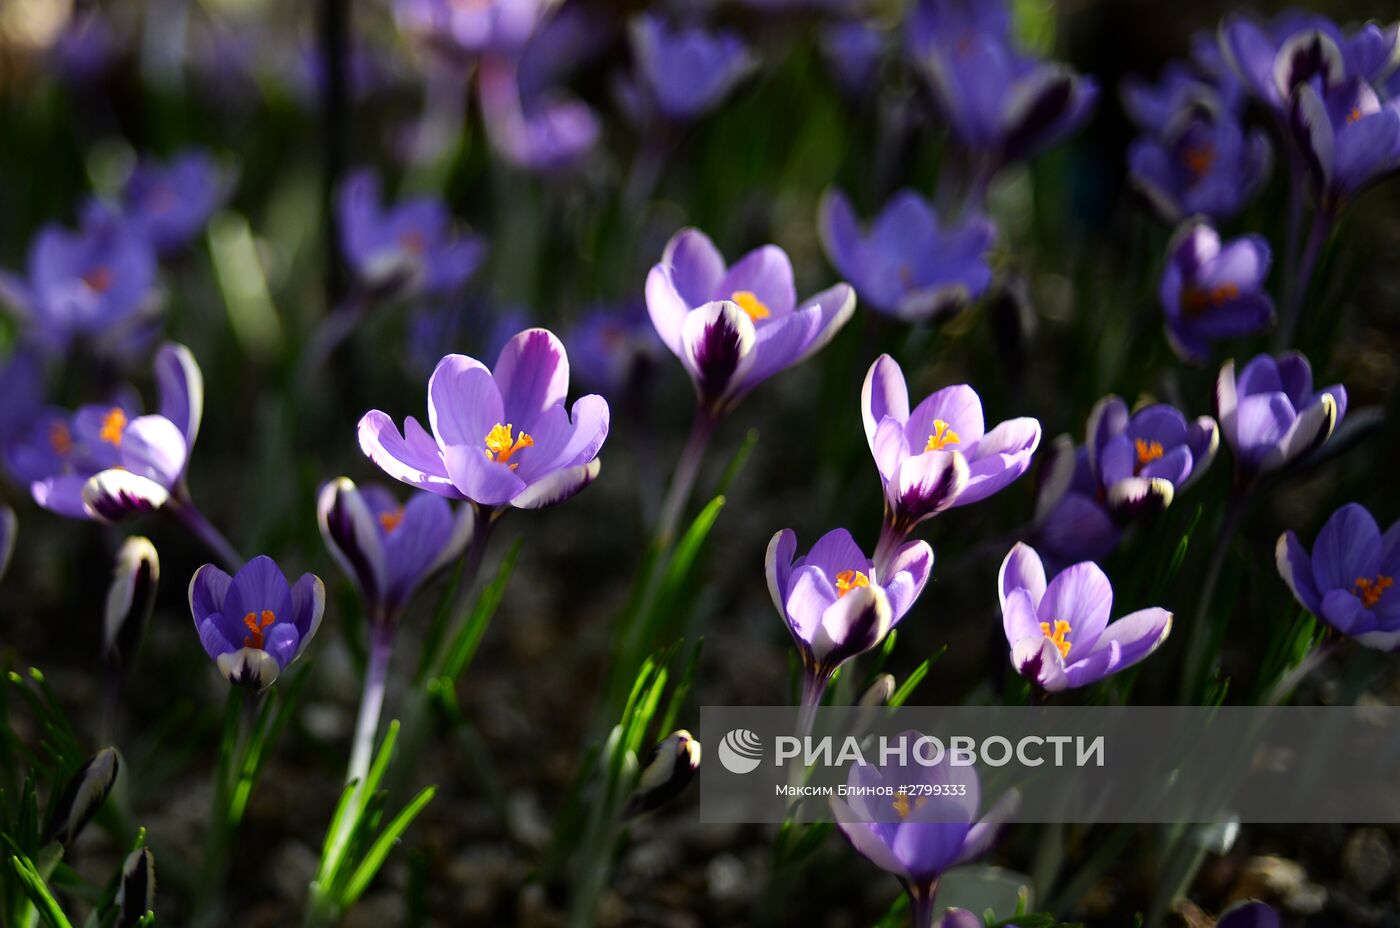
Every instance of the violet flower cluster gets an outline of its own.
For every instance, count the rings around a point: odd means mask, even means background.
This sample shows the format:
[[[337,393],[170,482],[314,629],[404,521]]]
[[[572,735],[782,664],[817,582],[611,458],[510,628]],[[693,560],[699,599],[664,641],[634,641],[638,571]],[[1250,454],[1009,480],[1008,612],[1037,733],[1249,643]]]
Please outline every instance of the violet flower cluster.
[[[1299,603],[1338,631],[1367,647],[1388,652],[1400,648],[1400,590],[1395,587],[1400,574],[1400,522],[1393,523],[1383,534],[1372,515],[1362,506],[1352,503],[1339,508],[1320,529],[1310,554],[1293,531],[1284,532],[1277,541],[1276,558],[1278,572]]]

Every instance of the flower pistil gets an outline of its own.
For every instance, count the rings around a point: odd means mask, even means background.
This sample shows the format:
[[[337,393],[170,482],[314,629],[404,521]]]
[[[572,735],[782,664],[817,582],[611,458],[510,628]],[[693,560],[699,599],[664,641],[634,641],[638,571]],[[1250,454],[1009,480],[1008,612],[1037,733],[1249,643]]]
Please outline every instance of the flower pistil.
[[[960,443],[960,438],[957,432],[953,431],[948,422],[942,419],[934,419],[934,431],[929,437],[924,451],[941,450],[947,445]]]
[[[250,634],[244,637],[243,643],[245,647],[264,649],[265,639],[263,630],[274,623],[276,619],[275,613],[271,610],[262,610],[260,615],[250,611],[243,617],[243,623],[248,630]]]
[[[124,411],[118,407],[112,407],[104,417],[100,432],[100,439],[116,447],[120,447],[128,420]]]
[[[1374,579],[1370,578],[1360,577],[1354,581],[1354,590],[1365,608],[1372,608],[1376,606],[1386,591],[1394,585],[1394,578],[1383,574],[1377,574]]]
[[[513,424],[505,424],[497,423],[485,437],[486,457],[498,463],[507,463],[512,456],[523,449],[534,445],[534,439],[523,431],[513,439]],[[509,463],[511,469],[518,468],[518,462]]]
[[[839,599],[855,589],[869,586],[869,580],[865,572],[850,570],[840,571],[836,576],[836,588]]]
[[[1053,633],[1050,622],[1041,622],[1040,626],[1045,637],[1053,643],[1061,653],[1062,657],[1066,657],[1071,649],[1071,643],[1066,639],[1071,630],[1070,622],[1058,620],[1054,622]]]
[[[741,290],[731,293],[731,300],[739,306],[754,321],[770,318],[771,313],[769,307],[761,300],[757,296],[753,291]]]

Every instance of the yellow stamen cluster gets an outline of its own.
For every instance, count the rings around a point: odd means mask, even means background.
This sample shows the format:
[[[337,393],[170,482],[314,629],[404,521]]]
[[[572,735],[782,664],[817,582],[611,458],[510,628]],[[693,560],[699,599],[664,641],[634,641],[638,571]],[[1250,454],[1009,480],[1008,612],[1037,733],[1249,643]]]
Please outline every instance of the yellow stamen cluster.
[[[1378,604],[1385,591],[1395,585],[1392,577],[1379,573],[1374,579],[1366,578],[1357,578],[1354,582],[1354,588],[1363,605],[1367,608],[1373,608]]]
[[[401,506],[393,510],[380,513],[377,518],[382,528],[386,534],[391,533],[399,527],[403,520],[404,516],[404,507]]]
[[[512,456],[521,450],[534,445],[534,439],[522,431],[517,438],[513,438],[513,424],[505,424],[497,423],[485,437],[486,455],[487,459],[500,463],[507,463]],[[512,470],[518,467],[518,462],[508,464]]]
[[[1052,631],[1050,623],[1041,621],[1040,626],[1045,637],[1049,639],[1057,648],[1060,652],[1062,657],[1066,657],[1071,649],[1071,643],[1066,639],[1071,630],[1070,622],[1057,620]]]
[[[935,419],[933,423],[935,431],[928,438],[925,451],[942,450],[945,446],[960,443],[959,435],[951,429],[949,423],[942,419]]]
[[[1180,300],[1180,310],[1188,317],[1195,317],[1230,300],[1238,297],[1240,292],[1238,285],[1231,283],[1225,283],[1209,289],[1194,287],[1188,287],[1183,290]]]
[[[771,309],[751,291],[741,290],[732,293],[730,299],[735,303],[754,321],[765,319],[771,317]]]
[[[837,573],[835,585],[839,599],[855,589],[869,586],[869,580],[866,574],[860,571],[847,570]]]
[[[125,429],[128,423],[128,419],[124,411],[118,407],[113,407],[108,411],[103,420],[99,436],[101,440],[117,447],[121,445]]]
[[[927,802],[927,797],[921,796],[911,803],[907,790],[900,788],[896,792],[891,805],[901,819],[907,818],[911,812],[923,807]]]
[[[243,619],[243,623],[250,633],[244,637],[243,643],[245,647],[263,649],[265,643],[264,630],[276,621],[275,613],[271,610],[262,610],[260,615],[254,612],[248,612]]]
[[[1360,107],[1353,107],[1346,118],[1346,124],[1350,125],[1360,120],[1363,116]]]

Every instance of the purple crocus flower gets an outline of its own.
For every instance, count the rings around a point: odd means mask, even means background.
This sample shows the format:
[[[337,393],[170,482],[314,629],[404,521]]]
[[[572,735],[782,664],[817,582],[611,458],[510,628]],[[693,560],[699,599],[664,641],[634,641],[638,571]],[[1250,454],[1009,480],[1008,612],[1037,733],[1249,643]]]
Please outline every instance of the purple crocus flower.
[[[959,0],[922,0],[911,14],[911,45],[952,135],[964,147],[979,157],[992,172],[1007,162],[1027,159],[1080,128],[1093,112],[1099,89],[1092,79],[1081,77],[1063,64],[1039,60],[1016,49],[1009,34],[1009,16],[1000,3],[966,3]]]
[[[1219,110],[1193,109],[1179,115],[1164,134],[1140,136],[1129,148],[1128,161],[1133,185],[1163,221],[1175,223],[1187,216],[1203,214],[1219,220],[1233,217],[1258,194],[1269,174],[1272,157],[1267,137],[1259,128],[1246,134],[1235,115]]]
[[[1222,913],[1216,924],[1216,928],[1280,928],[1281,923],[1279,916],[1275,910],[1266,904],[1258,901],[1247,901],[1234,906]]]
[[[203,375],[190,350],[181,345],[167,342],[156,355],[155,368],[160,394],[159,413],[140,416],[132,402],[122,398],[112,403],[84,406],[69,418],[56,411],[41,417],[30,441],[10,453],[11,470],[31,477],[31,495],[40,506],[67,517],[114,521],[138,513],[159,510],[175,494],[183,493],[184,473],[199,430],[203,408]]]
[[[44,387],[42,370],[38,360],[33,353],[21,347],[0,366],[0,393],[5,399],[0,405],[0,449],[4,449],[27,433],[32,424],[42,411]]]
[[[1087,431],[1087,459],[1109,510],[1119,521],[1164,509],[1172,502],[1175,493],[1199,479],[1214,458],[1220,440],[1216,421],[1204,415],[1189,423],[1180,411],[1167,404],[1151,404],[1131,413],[1123,400],[1112,394],[1101,399],[1090,413]]]
[[[233,577],[209,563],[194,572],[189,588],[190,608],[202,646],[231,684],[262,690],[271,685],[285,668],[301,655],[318,628],[324,612],[325,592],[321,579],[307,572],[291,587],[274,560],[261,555],[248,562]]]
[[[879,573],[845,529],[835,529],[822,536],[804,557],[797,558],[797,535],[789,528],[775,534],[768,545],[765,566],[769,591],[776,609],[785,621],[802,658],[805,677],[803,706],[817,706],[829,681],[842,663],[878,645],[908,612],[930,576],[935,557],[926,541],[907,542],[894,554],[889,566]]]
[[[1274,471],[1322,445],[1345,416],[1348,396],[1343,385],[1333,384],[1314,392],[1311,368],[1303,354],[1290,352],[1275,357],[1262,354],[1249,361],[1237,375],[1233,359],[1223,364],[1216,383],[1216,410],[1222,433],[1236,455],[1237,469],[1247,477]]]
[[[672,26],[661,16],[646,12],[634,20],[631,29],[632,50],[638,74],[657,108],[667,118],[679,121],[691,120],[716,107],[754,69],[756,62],[738,36],[728,31],[710,32],[698,26]]]
[[[229,191],[228,179],[208,152],[199,148],[179,152],[164,164],[147,159],[140,162],[129,177],[122,194],[122,210],[127,219],[148,238],[160,254],[167,255],[181,250],[203,230],[211,215],[224,201]]]
[[[155,308],[156,259],[147,239],[123,220],[101,209],[88,209],[77,232],[52,223],[43,227],[32,241],[28,256],[27,280],[6,275],[0,282],[0,294],[34,330],[36,338],[52,349],[65,350],[79,339],[91,344],[109,344],[119,340]]]
[[[525,96],[520,88],[517,64],[514,60],[488,58],[481,63],[478,76],[479,95],[489,140],[495,150],[513,164],[531,170],[554,170],[572,165],[594,148],[600,131],[598,119],[590,107],[581,101],[553,94]]]
[[[1030,546],[1018,542],[1004,559],[999,576],[999,590],[1004,628],[1016,671],[1048,693],[1090,685],[1146,659],[1166,638],[1171,631],[1172,613],[1157,607],[1139,610],[1110,623],[1113,593],[1109,579],[1095,563],[1087,561],[1067,567],[1048,582],[1040,555]]]
[[[1277,570],[1300,604],[1330,625],[1368,648],[1392,652],[1400,647],[1400,588],[1395,587],[1400,575],[1400,521],[1382,533],[1373,517],[1364,507],[1353,503],[1339,508],[1320,529],[1310,554],[1291,530],[1281,534],[1276,547]]]
[[[394,11],[397,21],[405,32],[420,36],[436,47],[455,54],[510,53],[518,52],[535,31],[547,9],[545,0],[481,0],[465,3],[455,0],[395,0]]]
[[[1155,84],[1133,77],[1124,78],[1121,90],[1121,101],[1126,112],[1142,131],[1154,136],[1165,136],[1182,115],[1196,109],[1218,111],[1228,108],[1234,112],[1222,98],[1215,84],[1184,62],[1172,61],[1166,66]]]
[[[608,403],[598,395],[587,395],[574,402],[571,415],[565,408],[570,368],[564,347],[551,331],[536,328],[518,333],[503,349],[493,370],[471,357],[453,354],[441,359],[428,384],[429,433],[412,417],[406,417],[402,434],[388,415],[376,409],[366,413],[358,425],[362,451],[392,478],[443,497],[469,500],[487,514],[495,514],[508,505],[531,510],[563,502],[593,481],[601,468],[597,455],[609,431]]]
[[[1231,15],[1222,22],[1219,32],[1219,42],[1226,61],[1252,96],[1277,111],[1285,111],[1295,86],[1317,79],[1325,85],[1334,85],[1342,81],[1347,66],[1340,46],[1341,33],[1335,24],[1321,15],[1287,11],[1265,25],[1243,15]]]
[[[50,52],[55,69],[63,78],[75,85],[87,85],[95,82],[108,73],[119,54],[119,40],[105,16],[99,10],[91,9],[86,12],[73,16],[56,38]]]
[[[839,190],[831,190],[821,201],[819,224],[824,246],[835,268],[852,283],[861,299],[879,312],[910,322],[928,321],[953,312],[985,293],[993,277],[987,260],[996,236],[995,224],[981,215],[964,215],[955,226],[941,228],[935,210],[927,200],[910,189],[895,194],[873,222],[867,235],[863,234],[848,198]]]
[[[950,908],[945,910],[943,914],[936,923],[937,928],[985,928],[985,922],[982,917],[966,909],[958,908]]]
[[[455,515],[450,504],[439,495],[417,492],[402,504],[386,489],[377,485],[360,489],[344,476],[326,484],[318,497],[318,520],[325,543],[346,575],[356,584],[372,618],[377,623],[393,623],[421,583],[459,556],[474,532],[474,511],[465,505]]]
[[[1043,456],[1033,521],[1034,537],[1038,546],[1049,553],[1055,562],[1064,564],[1104,558],[1114,551],[1122,539],[1123,527],[1108,509],[1104,490],[1089,462],[1089,453],[1085,446],[1075,446],[1069,435],[1060,435]]]
[[[936,764],[901,763],[849,765],[848,797],[830,799],[837,826],[858,853],[899,880],[910,898],[913,928],[929,928],[933,924],[935,891],[943,874],[988,852],[1017,804],[1015,794],[1009,794],[978,821],[981,788],[974,767],[954,767],[946,757]],[[916,752],[920,732],[903,732],[907,750]]]
[[[953,506],[965,505],[985,499],[1013,482],[1027,470],[1041,437],[1040,424],[1033,418],[1011,419],[986,431],[981,401],[970,385],[954,385],[936,391],[911,410],[905,378],[898,363],[888,355],[881,355],[869,370],[862,391],[862,413],[867,439],[885,491],[885,528],[877,563],[895,538],[902,539],[919,522]]]
[[[763,380],[810,357],[831,340],[855,311],[855,293],[849,285],[841,282],[797,305],[792,268],[787,254],[775,245],[760,246],[729,267],[710,239],[697,229],[684,229],[669,240],[660,262],[651,269],[646,282],[646,301],[651,320],[663,342],[679,358],[693,380],[701,404],[713,413],[728,411]]]
[[[361,284],[373,292],[397,295],[416,294],[442,294],[458,289],[478,267],[486,251],[483,241],[475,236],[454,234],[450,212],[440,200],[427,197],[409,198],[386,209],[381,204],[379,178],[370,170],[357,170],[342,181],[338,198],[341,248],[345,258]]]
[[[1318,89],[1309,84],[1300,85],[1293,95],[1292,126],[1298,143],[1324,197],[1324,206],[1335,208],[1366,187],[1400,168],[1400,99],[1382,103],[1374,88],[1362,78],[1353,77],[1335,85]]]
[[[1211,342],[1254,335],[1269,328],[1274,322],[1274,305],[1264,288],[1271,264],[1271,251],[1263,236],[1248,235],[1223,243],[1215,229],[1204,221],[1192,221],[1180,227],[1168,247],[1166,268],[1159,286],[1159,298],[1165,317],[1167,336],[1174,350],[1184,359],[1199,362],[1207,360]]]

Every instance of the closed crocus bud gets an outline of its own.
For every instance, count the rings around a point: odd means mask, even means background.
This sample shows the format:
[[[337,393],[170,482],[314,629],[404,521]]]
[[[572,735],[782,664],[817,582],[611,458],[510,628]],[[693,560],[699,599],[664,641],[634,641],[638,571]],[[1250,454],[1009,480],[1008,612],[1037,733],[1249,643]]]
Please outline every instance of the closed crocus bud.
[[[981,917],[966,909],[958,908],[948,908],[936,923],[936,928],[984,928],[985,923]]]
[[[123,865],[119,887],[116,898],[118,913],[116,928],[130,928],[137,925],[147,913],[153,911],[156,885],[155,862],[153,852],[148,848],[142,847],[129,854]]]
[[[862,707],[880,707],[888,704],[896,689],[896,681],[892,674],[885,673],[877,676],[870,686],[864,692],[858,701],[858,705]]]
[[[46,835],[46,843],[56,842],[67,847],[72,842],[101,807],[115,784],[120,766],[116,748],[108,747],[100,750],[81,766],[69,781],[55,807]]]
[[[677,730],[654,747],[645,761],[636,787],[624,813],[625,817],[635,816],[662,806],[679,795],[695,776],[701,761],[701,744],[687,730]]]
[[[13,510],[5,506],[0,506],[0,579],[4,576],[13,552],[17,531],[17,519]]]
[[[103,642],[105,657],[118,663],[129,661],[137,650],[153,608],[158,585],[160,569],[158,553],[153,544],[144,537],[135,536],[127,539],[117,554],[112,581],[106,599]]]

